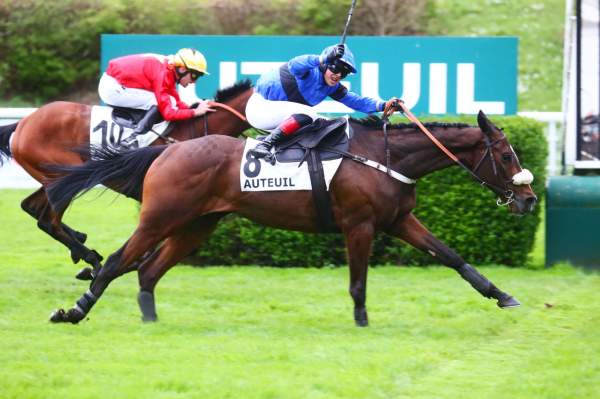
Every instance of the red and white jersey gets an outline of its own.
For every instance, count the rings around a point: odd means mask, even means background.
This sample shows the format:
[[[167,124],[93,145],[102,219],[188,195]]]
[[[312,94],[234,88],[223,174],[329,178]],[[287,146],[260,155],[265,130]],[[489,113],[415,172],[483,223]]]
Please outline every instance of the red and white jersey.
[[[167,57],[156,54],[135,54],[113,59],[109,63],[106,73],[114,78],[123,86],[130,88],[134,88],[141,89],[153,92],[156,97],[159,109],[164,119],[170,121],[187,119],[194,117],[194,112],[188,105],[181,101],[176,89],[176,76],[174,68],[168,62]],[[176,100],[176,107],[171,103],[171,96]]]

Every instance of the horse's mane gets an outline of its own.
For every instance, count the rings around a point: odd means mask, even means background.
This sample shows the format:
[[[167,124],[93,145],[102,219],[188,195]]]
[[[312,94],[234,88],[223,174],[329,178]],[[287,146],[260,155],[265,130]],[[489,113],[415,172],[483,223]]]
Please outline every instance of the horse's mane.
[[[371,128],[382,129],[384,122],[379,116],[371,115],[364,118],[356,119],[358,118],[350,118],[351,121],[360,125]],[[429,129],[438,128],[457,128],[461,129],[464,128],[473,127],[471,125],[464,123],[457,123],[435,122],[428,122],[422,124]],[[398,123],[388,125],[388,129],[418,129],[417,125],[413,123]]]
[[[248,79],[246,79],[235,83],[234,85],[217,91],[214,97],[214,101],[219,102],[225,102],[247,90],[252,87],[252,82]]]

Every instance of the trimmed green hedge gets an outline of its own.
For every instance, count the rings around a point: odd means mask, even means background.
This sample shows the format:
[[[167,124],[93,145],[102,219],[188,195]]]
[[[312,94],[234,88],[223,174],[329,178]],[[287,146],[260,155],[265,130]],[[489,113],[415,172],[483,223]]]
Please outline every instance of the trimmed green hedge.
[[[540,221],[540,207],[526,217],[518,217],[509,213],[506,208],[496,206],[494,194],[476,183],[461,168],[451,167],[425,177],[417,183],[417,206],[414,213],[435,235],[456,251],[467,261],[473,263],[494,263],[516,266],[524,265],[533,246],[536,232]],[[344,241],[341,235],[313,235],[264,227],[234,215],[229,215],[222,222],[207,244],[193,259],[199,264],[206,265],[211,264],[228,265],[253,264],[282,267],[317,267],[346,264]],[[546,175],[547,144],[542,124],[531,119],[513,116],[491,118],[496,125],[503,128],[521,161],[523,167],[528,168],[535,176],[533,188],[541,202],[544,196]],[[432,257],[418,251],[396,239],[380,233],[374,244],[370,264],[408,264],[415,265],[430,264],[434,261]],[[474,117],[435,118],[447,122],[461,121],[474,124]]]

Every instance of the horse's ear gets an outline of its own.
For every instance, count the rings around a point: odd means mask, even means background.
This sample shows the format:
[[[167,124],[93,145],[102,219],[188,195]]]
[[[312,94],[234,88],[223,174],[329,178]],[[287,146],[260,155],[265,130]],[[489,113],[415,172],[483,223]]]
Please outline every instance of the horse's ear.
[[[482,110],[480,110],[477,118],[478,124],[481,130],[487,134],[492,134],[495,130],[496,129],[493,123],[490,121]]]

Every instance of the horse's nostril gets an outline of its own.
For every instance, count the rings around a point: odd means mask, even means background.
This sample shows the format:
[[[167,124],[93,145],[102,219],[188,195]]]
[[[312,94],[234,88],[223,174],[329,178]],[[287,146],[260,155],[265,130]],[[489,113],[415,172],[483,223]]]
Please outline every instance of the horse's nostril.
[[[537,202],[537,198],[535,195],[526,198],[525,201],[527,211],[532,212]]]

